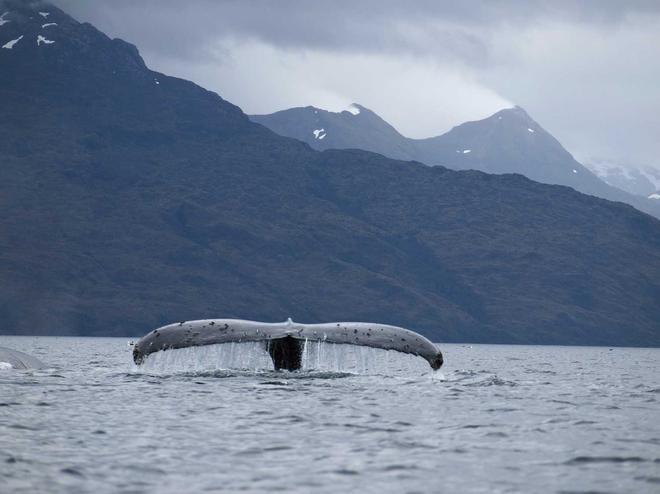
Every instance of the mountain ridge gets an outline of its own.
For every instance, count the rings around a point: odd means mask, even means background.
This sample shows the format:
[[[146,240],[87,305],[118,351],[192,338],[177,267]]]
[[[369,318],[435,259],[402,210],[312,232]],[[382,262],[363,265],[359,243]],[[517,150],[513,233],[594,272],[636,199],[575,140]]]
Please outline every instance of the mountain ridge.
[[[555,138],[518,106],[501,110],[484,119],[466,122],[456,126],[442,135],[421,139],[413,139],[404,136],[374,112],[354,103],[362,112],[355,117],[349,113],[328,112],[311,106],[288,109],[265,115],[250,115],[252,120],[268,127],[278,134],[302,140],[317,150],[356,148],[364,149],[397,159],[418,161],[433,166],[439,165],[458,170],[474,169],[490,173],[519,173],[538,182],[569,186],[581,192],[610,200],[627,203],[648,214],[660,219],[660,204],[616,188],[603,181],[587,167],[578,162]],[[310,134],[310,127],[325,128],[325,136],[322,141]],[[361,114],[370,115],[369,119],[360,118]]]

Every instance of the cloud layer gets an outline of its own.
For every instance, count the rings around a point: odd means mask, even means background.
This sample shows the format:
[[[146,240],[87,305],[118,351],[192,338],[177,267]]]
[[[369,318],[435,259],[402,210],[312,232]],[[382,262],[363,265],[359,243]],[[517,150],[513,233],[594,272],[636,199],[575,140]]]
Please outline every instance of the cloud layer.
[[[59,0],[55,3],[82,21],[89,21],[108,34],[135,43],[151,68],[192,80],[222,95],[249,113],[265,113],[293,106],[313,105],[338,110],[355,101],[373,109],[405,134],[415,138],[436,135],[465,120],[482,118],[503,107],[515,104],[522,106],[580,159],[600,158],[626,163],[660,165],[660,3],[652,1],[531,2],[527,1],[406,2],[375,0],[326,2],[260,1],[233,1],[115,0],[111,1]]]

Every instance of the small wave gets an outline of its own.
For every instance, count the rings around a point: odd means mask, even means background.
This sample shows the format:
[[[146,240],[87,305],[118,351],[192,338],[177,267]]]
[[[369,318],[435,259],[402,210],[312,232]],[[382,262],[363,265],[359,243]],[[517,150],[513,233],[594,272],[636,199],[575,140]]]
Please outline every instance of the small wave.
[[[461,429],[475,429],[487,427],[491,427],[495,424],[468,424],[466,425],[458,427]]]
[[[646,462],[650,460],[641,457],[635,456],[626,457],[620,456],[579,456],[571,459],[566,462],[567,465],[572,465],[592,463],[635,463]]]
[[[388,465],[383,467],[382,470],[386,472],[397,471],[402,471],[417,470],[420,468],[414,465],[410,465],[394,464],[392,465]]]
[[[36,431],[40,429],[34,427],[28,426],[21,424],[12,424],[8,426],[8,427],[12,429],[22,430],[31,431]]]
[[[638,476],[634,478],[636,479],[634,480],[639,480],[647,482],[647,483],[660,484],[660,477],[652,476]]]
[[[518,384],[512,381],[508,381],[500,378],[497,376],[492,376],[488,378],[483,380],[463,384],[464,386],[477,387],[502,386],[514,387],[518,385]]]
[[[459,370],[453,371],[453,375],[465,377],[473,377],[478,375],[487,374],[490,372],[483,370],[478,371],[463,369]]]
[[[167,373],[162,373],[139,369],[137,372],[127,372],[119,373],[116,375],[131,380],[141,380],[145,378],[161,380],[207,378],[217,379],[249,377],[250,378],[263,378],[272,379],[272,381],[264,381],[259,384],[282,384],[287,383],[281,379],[290,380],[301,380],[338,379],[351,377],[355,377],[356,374],[345,372],[311,371],[286,371],[264,370],[238,369],[222,369],[191,371],[174,371]],[[205,384],[201,382],[197,384]]]
[[[490,437],[505,438],[509,437],[509,435],[503,432],[489,432],[485,434],[486,437]]]
[[[71,467],[67,467],[60,470],[61,472],[72,476],[79,477],[84,477],[83,473],[80,471],[76,469]]]
[[[344,469],[346,468],[342,469],[334,470],[334,473],[341,475],[351,475],[349,476],[355,475],[359,475],[359,472],[355,470],[349,469]]]

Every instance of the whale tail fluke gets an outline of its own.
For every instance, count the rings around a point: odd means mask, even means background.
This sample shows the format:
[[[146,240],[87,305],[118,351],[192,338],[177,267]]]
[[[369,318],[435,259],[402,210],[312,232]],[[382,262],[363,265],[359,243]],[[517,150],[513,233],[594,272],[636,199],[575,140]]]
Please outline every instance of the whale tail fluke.
[[[302,324],[294,322],[289,318],[285,323],[270,323],[233,319],[223,319],[184,321],[159,328],[142,337],[134,346],[133,357],[136,364],[141,365],[150,353],[166,350],[225,343],[264,342],[275,369],[298,370],[302,367],[303,353],[305,342],[310,341],[364,346],[386,350],[392,350],[424,358],[435,371],[443,365],[442,354],[433,343],[421,335],[404,328],[382,324],[358,322],[338,322],[318,324]]]

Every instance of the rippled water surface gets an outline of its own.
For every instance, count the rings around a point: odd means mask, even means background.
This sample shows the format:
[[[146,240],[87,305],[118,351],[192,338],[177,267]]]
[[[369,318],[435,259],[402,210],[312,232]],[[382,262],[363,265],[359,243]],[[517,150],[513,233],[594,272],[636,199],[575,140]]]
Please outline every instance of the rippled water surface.
[[[468,345],[441,345],[446,365],[434,375],[423,361],[386,352],[309,349],[305,371],[294,373],[260,370],[263,356],[253,349],[186,351],[159,356],[140,369],[133,367],[127,339],[4,337],[0,337],[0,345],[31,353],[50,365],[47,369],[23,371],[0,368],[0,492],[262,492],[266,491],[307,492],[660,492],[660,350],[650,349]],[[214,360],[220,359],[243,370],[221,370]]]

